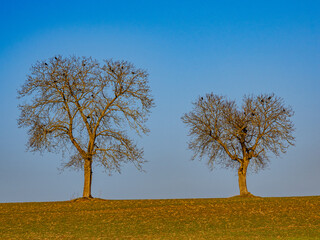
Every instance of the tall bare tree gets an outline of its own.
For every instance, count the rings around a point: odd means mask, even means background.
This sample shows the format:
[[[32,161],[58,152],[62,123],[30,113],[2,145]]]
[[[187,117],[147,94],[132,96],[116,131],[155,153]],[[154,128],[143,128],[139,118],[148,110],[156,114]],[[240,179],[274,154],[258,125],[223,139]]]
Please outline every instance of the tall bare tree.
[[[266,94],[255,96],[245,96],[241,107],[236,106],[235,101],[229,100],[225,97],[217,95],[211,93],[199,98],[193,105],[193,110],[182,117],[183,122],[190,128],[189,135],[191,139],[189,143],[189,149],[194,151],[193,159],[198,158],[208,160],[208,164],[212,169],[214,161],[226,167],[237,167],[240,195],[251,195],[247,188],[246,178],[247,170],[249,165],[256,171],[266,166],[269,160],[268,153],[272,153],[277,156],[281,153],[285,153],[287,148],[291,145],[294,145],[294,139],[293,135],[294,127],[290,118],[294,115],[291,107],[285,105],[283,99],[272,94]]]
[[[65,167],[75,167],[84,169],[84,180],[83,197],[91,198],[92,168],[93,161],[101,165],[108,170],[120,171],[121,163],[126,162],[132,162],[140,171],[143,161],[143,150],[138,148],[125,130],[126,127],[134,130],[138,135],[146,134],[149,130],[145,125],[150,109],[154,104],[148,84],[148,72],[135,67],[131,63],[124,61],[105,60],[102,64],[92,58],[82,57],[73,57],[65,58],[61,56],[56,56],[46,61],[39,61],[33,65],[25,83],[18,92],[18,97],[26,99],[24,103],[19,106],[21,114],[18,120],[18,126],[28,128],[29,139],[27,146],[30,151],[61,151],[70,155],[70,160],[65,163]]]

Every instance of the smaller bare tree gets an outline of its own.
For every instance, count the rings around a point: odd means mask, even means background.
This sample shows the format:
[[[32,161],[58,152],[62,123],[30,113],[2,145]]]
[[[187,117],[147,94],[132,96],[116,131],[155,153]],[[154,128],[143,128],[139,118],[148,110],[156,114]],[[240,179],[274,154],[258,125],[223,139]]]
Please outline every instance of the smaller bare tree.
[[[182,118],[183,122],[190,128],[189,135],[191,139],[189,143],[189,149],[194,151],[193,159],[200,157],[200,159],[206,158],[210,167],[216,162],[226,167],[237,167],[240,195],[252,195],[247,189],[246,177],[249,164],[256,171],[265,167],[269,160],[268,153],[274,153],[277,157],[281,153],[285,153],[287,148],[291,145],[294,145],[294,139],[293,135],[294,127],[290,118],[294,115],[291,107],[285,105],[283,99],[272,94],[265,94],[257,96],[245,96],[241,107],[239,108],[234,101],[229,100],[225,97],[210,93],[204,97],[200,97],[197,101],[193,103],[194,107],[192,111],[186,114]]]
[[[126,162],[132,162],[139,170],[144,161],[142,149],[138,148],[125,131],[126,127],[135,130],[139,135],[146,134],[149,130],[145,125],[150,109],[154,105],[148,84],[148,75],[146,71],[135,67],[131,63],[124,61],[105,60],[102,64],[92,58],[82,57],[63,58],[62,56],[56,56],[46,61],[40,61],[33,65],[25,83],[18,92],[18,97],[28,100],[19,106],[21,114],[18,120],[18,126],[28,128],[29,141],[26,146],[32,151],[66,151],[71,154],[70,160],[64,166],[84,169],[84,180],[83,197],[91,198],[92,168],[93,161],[99,164],[109,171],[115,170],[120,171],[121,163]]]

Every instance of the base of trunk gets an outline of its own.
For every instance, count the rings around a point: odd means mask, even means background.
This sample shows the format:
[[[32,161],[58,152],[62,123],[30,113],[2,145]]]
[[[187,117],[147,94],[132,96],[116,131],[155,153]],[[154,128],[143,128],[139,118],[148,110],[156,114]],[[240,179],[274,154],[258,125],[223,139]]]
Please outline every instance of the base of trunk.
[[[256,196],[252,194],[249,192],[250,193],[238,195],[230,197],[231,198],[262,198],[260,196]]]
[[[107,201],[109,200],[99,198],[95,198],[91,197],[90,198],[84,197],[79,197],[81,198],[72,199],[71,202],[91,202],[95,201],[93,202],[102,201]]]

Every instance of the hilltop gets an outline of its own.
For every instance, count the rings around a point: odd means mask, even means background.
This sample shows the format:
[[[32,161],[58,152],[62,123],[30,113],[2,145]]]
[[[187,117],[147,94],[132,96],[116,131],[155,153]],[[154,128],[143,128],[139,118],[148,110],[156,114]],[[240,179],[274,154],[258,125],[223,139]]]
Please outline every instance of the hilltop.
[[[80,239],[276,239],[320,239],[320,196],[308,197],[262,198],[187,199],[149,200],[110,200],[96,199],[89,201],[76,200],[60,202],[6,203],[0,203],[0,239],[68,239],[73,238]]]

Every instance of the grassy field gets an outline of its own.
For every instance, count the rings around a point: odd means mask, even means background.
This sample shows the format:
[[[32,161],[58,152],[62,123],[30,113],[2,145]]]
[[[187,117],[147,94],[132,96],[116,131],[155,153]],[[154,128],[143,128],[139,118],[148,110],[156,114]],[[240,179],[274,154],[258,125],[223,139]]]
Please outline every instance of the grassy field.
[[[266,198],[242,198],[212,199],[184,199],[162,200],[104,200],[53,202],[25,203],[0,203],[0,239],[320,239],[320,196],[312,197]]]

